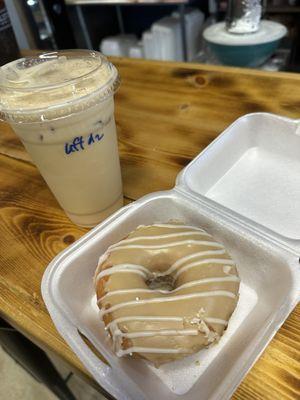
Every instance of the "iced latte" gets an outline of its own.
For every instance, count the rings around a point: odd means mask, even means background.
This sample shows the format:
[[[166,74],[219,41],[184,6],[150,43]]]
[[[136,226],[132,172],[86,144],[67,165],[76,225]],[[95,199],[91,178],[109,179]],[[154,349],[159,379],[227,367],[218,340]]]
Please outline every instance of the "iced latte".
[[[32,58],[24,58],[5,65],[1,69],[0,76],[1,116],[8,122],[19,137],[62,207],[73,222],[82,226],[94,226],[122,205],[123,197],[114,113],[114,102],[113,95],[119,84],[119,77],[116,68],[103,56],[97,52],[81,50],[73,50],[43,54]]]

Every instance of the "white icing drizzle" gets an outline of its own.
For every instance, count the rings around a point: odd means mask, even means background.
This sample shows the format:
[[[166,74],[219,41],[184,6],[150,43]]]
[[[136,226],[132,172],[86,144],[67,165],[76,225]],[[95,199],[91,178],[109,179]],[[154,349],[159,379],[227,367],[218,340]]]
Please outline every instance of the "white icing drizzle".
[[[179,286],[175,289],[170,292],[176,292],[182,289],[199,285],[203,284],[220,282],[238,282],[241,280],[236,276],[232,276],[228,277],[223,277],[205,278],[188,282]]]
[[[204,229],[190,225],[180,225],[175,223],[173,224],[154,224],[149,226],[152,227],[169,228],[174,229],[191,229],[197,231],[206,232]],[[146,225],[139,225],[137,228],[137,229],[146,227]]]
[[[143,322],[148,321],[155,321],[159,322],[163,321],[168,322],[176,322],[183,323],[184,319],[183,317],[176,317],[172,316],[168,317],[158,316],[128,316],[126,317],[120,317],[115,319],[106,325],[106,329],[110,329],[113,325],[114,326],[116,327],[119,323],[126,322],[132,322],[139,321]],[[228,323],[227,321],[219,318],[209,317],[203,317],[203,319],[209,323],[225,325],[229,324]]]
[[[117,250],[126,249],[135,249],[139,248],[152,249],[159,249],[177,246],[184,245],[205,245],[210,247],[225,248],[220,244],[216,242],[211,241],[189,240],[185,240],[181,241],[174,242],[158,245],[133,245],[117,246],[110,249],[110,247],[108,250],[110,253]]]
[[[139,331],[127,333],[121,331],[118,327],[118,323],[131,321],[141,321],[143,322],[148,320],[153,321],[171,321],[183,323],[184,318],[178,317],[142,316],[130,317],[121,317],[114,320],[107,325],[106,328],[111,330],[112,338],[117,355],[121,357],[126,353],[121,349],[122,343],[122,338],[135,339],[135,338],[159,336],[198,336],[200,331],[208,338],[214,333],[218,338],[218,335],[213,332],[212,333],[204,322],[218,324],[227,325],[227,321],[217,318],[209,317],[203,318],[197,322],[197,329],[161,329],[145,331]],[[154,348],[155,349],[155,353],[165,353],[164,349]],[[126,354],[135,352],[133,346],[130,351]],[[211,341],[215,340],[215,336],[209,340]],[[149,353],[153,348],[148,348]]]
[[[235,294],[229,291],[221,290],[216,290],[214,291],[210,291],[199,293],[195,293],[170,297],[159,297],[150,299],[131,301],[120,303],[113,306],[107,309],[100,311],[102,316],[108,313],[110,313],[119,309],[130,306],[136,306],[146,304],[177,301],[194,298],[201,297],[212,297],[219,296],[223,297],[236,298]],[[97,303],[99,304],[99,299]]]
[[[104,299],[108,297],[112,297],[114,295],[118,295],[134,293],[138,294],[141,293],[151,293],[155,292],[166,293],[170,293],[167,291],[163,291],[148,289],[122,289],[118,290],[110,291],[100,298],[97,300],[100,302],[104,300]]]
[[[123,245],[129,243],[133,243],[137,241],[144,240],[157,240],[171,238],[185,236],[204,236],[211,237],[211,235],[205,232],[189,231],[185,231],[187,232],[181,232],[168,234],[143,236],[137,236],[132,238],[126,239],[123,240],[117,243],[110,246],[109,249],[110,250],[121,245]]]
[[[188,354],[190,351],[186,349],[181,349],[163,348],[159,348],[137,347],[133,346],[125,350],[118,350],[115,354],[119,357],[132,353],[167,353],[171,354],[184,353]]]
[[[151,272],[146,268],[140,265],[132,264],[119,264],[112,267],[106,269],[102,271],[98,274],[96,278],[96,282],[104,276],[108,276],[115,273],[124,272],[130,272],[139,274],[146,279]],[[208,258],[206,259],[202,259],[198,261],[188,264],[184,266],[176,273],[174,278],[177,279],[179,275],[188,270],[189,269],[202,265],[211,264],[211,263],[225,265],[223,269],[224,273],[227,273],[227,270],[225,270],[225,266],[231,268],[230,265],[236,265],[233,261],[229,259],[220,259]],[[160,276],[168,275],[176,269],[173,264],[167,271],[161,273]],[[163,293],[166,291],[159,291]]]
[[[221,255],[226,254],[226,251],[224,250],[210,250],[206,251],[203,251],[190,254],[179,259],[164,273],[168,274],[172,273],[175,270],[181,266],[187,261],[189,261],[195,258],[196,258],[208,255]]]
[[[206,317],[204,318],[203,319],[203,320],[209,323],[217,324],[226,325],[229,323],[227,321],[222,319],[210,317]]]
[[[109,329],[112,325],[116,325],[119,323],[125,322],[140,321],[166,321],[183,322],[183,318],[181,317],[172,317],[154,316],[129,316],[125,317],[120,317],[115,319],[108,324],[106,325],[106,329]]]
[[[204,260],[203,260],[188,264],[184,266],[175,274],[174,278],[177,279],[179,275],[180,275],[188,270],[192,268],[197,267],[208,264],[212,264],[231,265],[235,265],[235,264],[232,260],[226,259],[206,259]]]
[[[241,280],[236,276],[228,276],[224,277],[206,278],[185,283],[170,291],[157,289],[156,290],[150,289],[125,289],[110,291],[100,298],[99,302],[103,301],[105,298],[110,297],[114,295],[118,295],[134,293],[138,294],[139,293],[156,293],[154,292],[165,294],[169,294],[174,293],[180,290],[191,287],[203,284],[207,284],[221,282],[219,283],[226,282],[238,282]]]
[[[147,278],[148,273],[149,275],[149,270],[146,268],[140,265],[132,264],[119,264],[112,267],[106,269],[100,272],[96,278],[96,282],[97,281],[105,276],[108,276],[115,273],[123,272],[140,274],[141,275],[145,278]]]
[[[144,331],[129,333],[124,333],[118,329],[113,333],[113,339],[118,336],[119,336],[131,339],[136,338],[144,337],[159,336],[197,336],[199,333],[198,329],[185,329],[163,330],[154,330]]]
[[[146,268],[140,265],[132,264],[119,264],[112,267],[106,269],[102,271],[98,274],[96,278],[96,282],[104,276],[107,276],[119,272],[134,272],[139,273],[146,278],[151,272]],[[205,259],[202,259],[196,262],[192,263],[186,265],[175,274],[175,280],[183,272],[187,270],[196,266],[211,263],[226,265],[230,264],[232,265],[236,264],[232,260],[228,259],[218,259],[209,258]],[[160,276],[168,275],[178,268],[181,264],[174,263],[167,271],[161,273]],[[207,251],[205,252],[200,252],[195,254],[202,255],[210,254],[214,255],[217,251],[213,252]],[[185,257],[186,261],[189,257]],[[193,256],[189,258],[194,258]]]

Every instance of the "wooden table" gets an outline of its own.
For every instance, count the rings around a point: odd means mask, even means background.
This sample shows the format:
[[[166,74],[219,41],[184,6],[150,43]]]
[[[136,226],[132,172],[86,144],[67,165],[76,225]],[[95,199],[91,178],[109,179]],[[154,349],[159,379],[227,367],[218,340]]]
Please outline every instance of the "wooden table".
[[[251,70],[209,66],[205,65],[136,61],[124,59],[112,59],[121,72],[122,84],[116,98],[116,113],[124,188],[125,201],[130,202],[152,191],[172,188],[177,173],[227,126],[238,117],[246,113],[260,111],[272,112],[291,117],[300,117],[300,75],[281,73],[270,73]],[[72,369],[90,379],[88,374],[54,327],[41,297],[40,284],[44,270],[54,256],[84,234],[87,230],[73,226],[59,206],[19,141],[6,124],[2,123],[0,142],[0,188],[1,192],[0,247],[1,260],[0,271],[0,315],[41,347],[58,355],[70,365]],[[293,312],[233,396],[234,399],[257,400],[300,399],[300,306]]]

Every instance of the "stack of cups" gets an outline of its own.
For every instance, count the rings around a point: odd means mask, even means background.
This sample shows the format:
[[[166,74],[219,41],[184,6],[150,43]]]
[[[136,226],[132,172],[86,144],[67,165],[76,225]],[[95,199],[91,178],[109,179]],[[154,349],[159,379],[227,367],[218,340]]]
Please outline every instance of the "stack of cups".
[[[82,226],[92,227],[123,205],[122,186],[114,114],[114,94],[119,85],[119,76],[117,70],[104,56],[97,52],[84,50],[73,50],[41,54],[35,57],[24,58],[5,65],[0,70],[1,116],[8,122],[19,137],[62,207],[73,222]]]

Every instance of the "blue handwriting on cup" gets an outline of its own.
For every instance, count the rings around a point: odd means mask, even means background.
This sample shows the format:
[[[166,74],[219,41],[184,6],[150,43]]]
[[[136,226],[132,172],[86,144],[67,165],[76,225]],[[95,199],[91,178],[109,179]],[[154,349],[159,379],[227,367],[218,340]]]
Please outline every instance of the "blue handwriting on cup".
[[[71,153],[80,151],[85,149],[86,146],[89,146],[100,141],[101,141],[104,136],[104,134],[98,134],[90,133],[87,138],[82,137],[84,136],[79,136],[75,137],[71,143],[66,142],[65,145],[65,154],[70,155]]]

